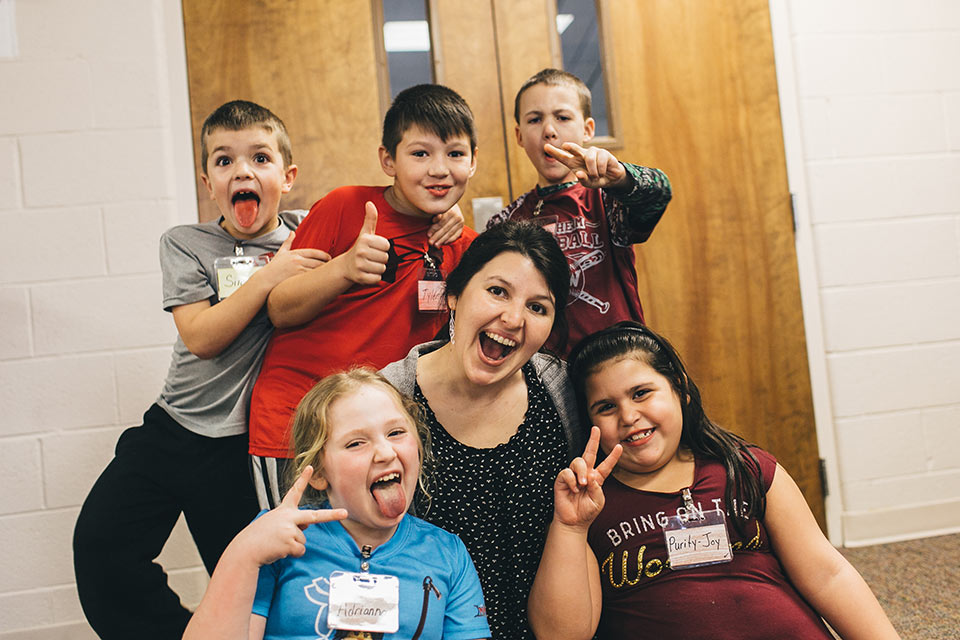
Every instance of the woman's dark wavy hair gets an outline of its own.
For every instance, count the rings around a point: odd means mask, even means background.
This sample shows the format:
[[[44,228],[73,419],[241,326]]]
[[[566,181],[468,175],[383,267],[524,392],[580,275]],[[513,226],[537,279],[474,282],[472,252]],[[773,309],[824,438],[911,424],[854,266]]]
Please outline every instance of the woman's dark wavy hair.
[[[592,424],[587,413],[585,393],[586,380],[606,362],[631,357],[641,360],[667,379],[681,402],[683,423],[680,444],[697,456],[718,461],[726,468],[725,502],[731,513],[735,513],[733,498],[737,499],[739,510],[745,502],[749,509],[745,515],[762,518],[765,511],[765,495],[760,465],[744,439],[722,428],[710,420],[703,409],[700,391],[688,374],[675,348],[664,338],[639,322],[625,321],[590,335],[577,344],[568,359],[570,375],[580,407],[587,420],[584,424]],[[741,517],[732,517],[734,528],[743,536],[745,532]]]
[[[446,294],[459,298],[469,282],[488,262],[505,252],[515,252],[529,259],[544,278],[553,297],[555,310],[553,330],[561,345],[565,344],[568,332],[565,311],[569,293],[570,273],[566,258],[553,236],[540,226],[527,222],[505,221],[479,234],[463,254],[458,264],[447,277]]]

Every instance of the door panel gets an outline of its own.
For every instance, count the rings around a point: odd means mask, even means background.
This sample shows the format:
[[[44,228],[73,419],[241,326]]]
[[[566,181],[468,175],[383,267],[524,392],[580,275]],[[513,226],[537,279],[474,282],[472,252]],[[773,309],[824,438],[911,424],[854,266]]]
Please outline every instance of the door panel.
[[[515,141],[514,97],[523,82],[543,68],[558,66],[559,60],[557,56],[555,34],[555,12],[550,9],[556,5],[550,0],[493,0],[497,27],[497,45],[500,64],[500,89],[503,100],[502,108],[507,144],[508,179],[513,199],[534,187],[538,175],[522,149]]]
[[[299,174],[292,191],[282,200],[285,208],[307,208],[329,190],[345,184],[387,184],[387,177],[381,172],[377,154],[381,129],[380,101],[371,4],[369,0],[331,1],[323,0],[260,0],[256,2],[234,2],[227,0],[183,0],[183,7],[191,109],[197,165],[199,161],[199,133],[203,120],[216,106],[233,99],[249,99],[274,111],[287,125]],[[201,221],[219,217],[215,204],[205,197],[206,191],[199,183]]]
[[[640,288],[648,323],[674,341],[701,387],[707,410],[714,420],[774,453],[800,486],[823,528],[825,523],[795,249],[792,216],[786,170],[767,0],[649,2],[606,2],[604,15],[612,32],[625,145],[623,158],[663,168],[673,183],[674,199],[650,241],[637,247]]]
[[[464,97],[474,114],[478,141],[478,168],[460,203],[468,224],[473,224],[471,198],[499,196],[506,205],[511,198],[507,183],[503,178],[507,171],[506,143],[500,96],[496,88],[498,84],[493,11],[490,2],[465,2],[461,0],[430,0],[430,14],[435,54],[435,78],[438,83],[447,85]]]

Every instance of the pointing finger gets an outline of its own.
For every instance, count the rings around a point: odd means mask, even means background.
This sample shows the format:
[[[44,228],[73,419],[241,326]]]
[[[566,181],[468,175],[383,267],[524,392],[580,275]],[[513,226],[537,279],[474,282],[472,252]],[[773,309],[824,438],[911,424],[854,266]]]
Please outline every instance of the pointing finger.
[[[587,149],[575,143],[571,142],[566,142],[561,145],[562,149],[569,153],[571,158],[575,156],[583,158],[587,152]]]
[[[596,471],[601,475],[604,480],[607,478],[616,465],[622,453],[623,447],[618,443],[608,455],[605,460],[596,467]]]
[[[313,467],[308,465],[294,483],[281,502],[281,505],[291,508],[298,508],[301,499],[305,489],[313,474]]]
[[[600,430],[597,426],[593,426],[582,457],[589,467],[593,468],[595,461],[596,461],[600,437]]]
[[[337,508],[334,509],[300,510],[294,521],[302,530],[312,524],[331,521],[342,520],[348,517],[347,509]]]
[[[574,155],[563,149],[557,147],[547,142],[544,146],[544,151],[557,160],[570,167],[571,163],[576,164],[576,159]]]

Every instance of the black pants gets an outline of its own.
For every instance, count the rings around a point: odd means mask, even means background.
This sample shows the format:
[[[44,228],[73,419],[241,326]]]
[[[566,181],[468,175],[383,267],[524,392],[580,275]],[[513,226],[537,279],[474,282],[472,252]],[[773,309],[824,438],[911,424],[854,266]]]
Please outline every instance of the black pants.
[[[192,433],[175,422],[163,409],[154,404],[144,415],[144,425],[125,430],[117,443],[114,459],[103,472],[85,500],[74,531],[74,564],[80,601],[89,623],[102,639],[180,639],[191,615],[168,585],[164,570],[155,562],[182,511],[208,573],[212,572],[227,544],[259,512],[249,473],[246,434],[222,438],[208,438]]]

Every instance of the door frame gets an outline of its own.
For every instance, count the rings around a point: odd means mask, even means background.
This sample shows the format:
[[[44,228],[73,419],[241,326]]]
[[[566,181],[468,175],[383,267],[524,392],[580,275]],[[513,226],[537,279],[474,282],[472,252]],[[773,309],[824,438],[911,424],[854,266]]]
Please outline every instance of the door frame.
[[[819,280],[816,265],[800,116],[788,4],[787,0],[769,0],[769,6],[777,81],[788,183],[792,195],[795,223],[795,241],[802,310],[816,431],[820,457],[824,460],[826,481],[829,492],[825,492],[824,505],[829,540],[836,546],[842,545],[845,539],[842,520],[843,505],[833,412],[828,376]]]

